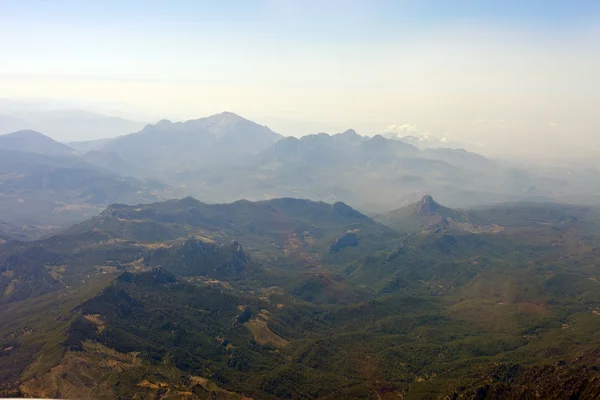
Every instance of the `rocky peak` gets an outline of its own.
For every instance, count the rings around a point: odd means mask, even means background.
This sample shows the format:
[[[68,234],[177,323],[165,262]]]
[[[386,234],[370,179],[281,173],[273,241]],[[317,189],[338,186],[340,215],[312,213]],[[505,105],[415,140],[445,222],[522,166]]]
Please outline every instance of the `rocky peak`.
[[[116,203],[108,205],[106,209],[99,214],[97,218],[102,222],[107,219],[117,218],[123,215],[123,213],[129,208],[127,205]]]
[[[433,200],[433,198],[429,195],[425,195],[417,204],[417,209],[416,211],[418,215],[423,216],[433,215],[437,213],[438,209],[442,206]]]
[[[236,260],[241,263],[245,264],[249,262],[248,256],[239,242],[235,240],[233,240],[230,245],[230,248],[233,253]]]
[[[243,254],[243,249],[239,242],[235,240],[231,240],[233,241],[230,243],[230,247],[231,249],[234,253]]]

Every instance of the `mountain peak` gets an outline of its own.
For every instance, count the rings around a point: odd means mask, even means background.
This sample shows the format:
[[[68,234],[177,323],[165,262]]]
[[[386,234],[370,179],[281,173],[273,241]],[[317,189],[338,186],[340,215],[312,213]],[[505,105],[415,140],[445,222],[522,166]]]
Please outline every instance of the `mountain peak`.
[[[417,204],[417,209],[416,211],[418,215],[424,216],[436,214],[441,206],[429,195],[425,195]]]
[[[249,136],[256,135],[255,139],[271,144],[282,137],[265,126],[257,123],[232,112],[225,111],[218,114],[196,120],[187,121],[184,124],[205,129],[217,138],[227,137],[232,135],[237,138],[241,138]]]
[[[353,129],[349,129],[341,133],[341,135],[352,136],[359,136],[357,132]]]
[[[157,126],[163,126],[172,124],[172,121],[171,121],[167,119],[163,119],[159,121],[154,125]]]
[[[174,201],[177,203],[185,207],[197,207],[205,205],[205,204],[198,200],[190,196],[177,200]]]
[[[221,125],[233,124],[242,121],[246,121],[251,122],[237,114],[227,111],[223,112],[206,117],[206,121],[210,123],[217,123]]]
[[[235,113],[228,111],[224,111],[215,115],[220,116],[226,118],[231,118],[242,119],[244,118]]]
[[[389,141],[383,136],[378,134],[371,137],[370,141],[375,142],[383,143]]]
[[[32,138],[44,138],[52,140],[47,136],[39,132],[32,130],[20,130],[15,132],[4,135],[2,136],[7,137],[13,137]]]
[[[0,136],[0,149],[26,152],[54,156],[71,156],[74,154],[74,150],[64,144],[60,143],[41,133],[33,130],[21,130],[19,131]]]

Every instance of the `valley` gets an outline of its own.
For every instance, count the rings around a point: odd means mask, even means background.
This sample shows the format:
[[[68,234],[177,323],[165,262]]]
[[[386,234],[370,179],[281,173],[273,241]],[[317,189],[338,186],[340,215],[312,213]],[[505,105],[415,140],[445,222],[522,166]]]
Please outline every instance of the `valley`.
[[[427,195],[422,200],[386,214],[377,215],[378,222],[342,203],[331,204],[287,198],[256,202],[242,201],[226,204],[206,204],[191,198],[131,206],[112,205],[99,215],[52,236],[32,242],[8,241],[0,246],[0,312],[2,316],[0,372],[3,396],[123,398],[219,398],[233,399],[338,398],[476,399],[480,390],[520,398],[555,379],[571,381],[564,394],[597,391],[592,368],[599,344],[600,314],[597,219],[600,209],[552,204],[515,203],[486,208],[456,210],[442,206]],[[340,240],[351,232],[352,241]]]

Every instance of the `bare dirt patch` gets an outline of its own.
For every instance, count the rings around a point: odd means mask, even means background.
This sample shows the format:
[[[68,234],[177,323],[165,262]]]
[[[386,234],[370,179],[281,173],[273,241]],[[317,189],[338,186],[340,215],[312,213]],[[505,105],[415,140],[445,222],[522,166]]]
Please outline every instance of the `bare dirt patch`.
[[[275,347],[282,347],[286,346],[289,342],[285,339],[279,336],[269,329],[266,321],[263,316],[261,316],[252,319],[245,324],[250,329],[256,342],[263,345],[271,345]]]
[[[83,316],[84,318],[93,324],[94,324],[98,333],[101,334],[105,328],[105,321],[103,316],[99,314],[88,314]]]

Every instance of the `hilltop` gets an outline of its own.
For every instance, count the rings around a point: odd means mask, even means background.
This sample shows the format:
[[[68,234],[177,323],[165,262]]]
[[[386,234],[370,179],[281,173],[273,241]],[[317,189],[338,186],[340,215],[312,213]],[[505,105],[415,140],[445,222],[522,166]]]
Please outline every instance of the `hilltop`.
[[[408,205],[385,213],[375,215],[375,219],[382,223],[402,232],[414,231],[439,227],[443,228],[448,227],[456,223],[463,223],[468,220],[468,216],[466,212],[460,210],[456,210],[443,206],[437,202],[429,195],[425,195],[422,199],[417,202]]]
[[[34,153],[48,156],[61,157],[67,157],[72,156],[76,153],[73,149],[64,144],[60,143],[41,133],[31,130],[22,130],[0,136],[0,149]]]
[[[245,246],[265,256],[269,255],[279,257],[283,255],[293,256],[308,263],[314,257],[325,257],[327,249],[336,242],[337,238],[349,231],[355,232],[361,245],[337,255],[337,257],[351,257],[351,253],[363,252],[378,246],[379,241],[392,240],[396,235],[392,230],[341,202],[331,204],[301,199],[283,198],[254,202],[244,200],[223,204],[207,204],[189,197],[185,199],[133,206],[118,204],[111,205],[100,215],[67,230],[66,234],[82,234],[88,232],[101,232],[115,238],[153,242],[157,242],[184,237],[202,236],[217,241],[239,240]]]

